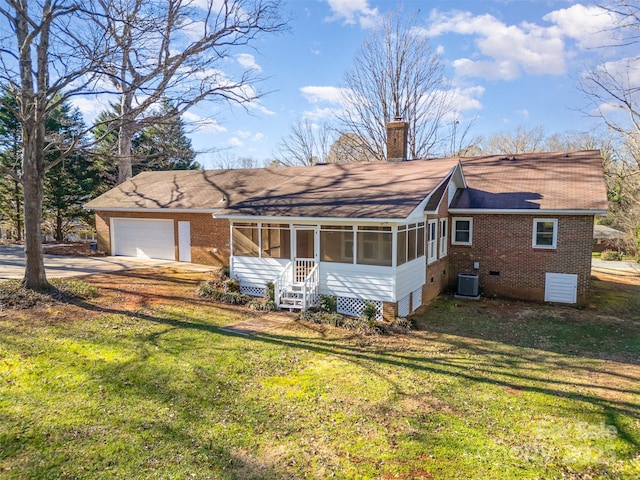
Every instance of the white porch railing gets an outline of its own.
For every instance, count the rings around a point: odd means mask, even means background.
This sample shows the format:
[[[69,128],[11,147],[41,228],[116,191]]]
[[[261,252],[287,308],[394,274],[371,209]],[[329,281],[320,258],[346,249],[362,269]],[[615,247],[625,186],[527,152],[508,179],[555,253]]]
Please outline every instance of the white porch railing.
[[[294,283],[300,283],[305,282],[313,268],[316,266],[315,259],[295,259],[295,268]]]
[[[309,273],[309,274],[305,280],[304,283],[303,293],[304,303],[303,311],[305,311],[310,307],[316,304],[319,292],[319,266],[320,265],[316,264]]]
[[[295,309],[306,310],[317,302],[319,291],[319,264],[314,264],[313,260],[297,260],[287,264],[274,283],[275,297],[275,301],[278,308],[291,308]]]
[[[289,286],[293,283],[293,274],[294,270],[293,266],[293,262],[289,262],[284,268],[274,282],[274,293],[276,306],[280,308],[280,303],[281,299]]]

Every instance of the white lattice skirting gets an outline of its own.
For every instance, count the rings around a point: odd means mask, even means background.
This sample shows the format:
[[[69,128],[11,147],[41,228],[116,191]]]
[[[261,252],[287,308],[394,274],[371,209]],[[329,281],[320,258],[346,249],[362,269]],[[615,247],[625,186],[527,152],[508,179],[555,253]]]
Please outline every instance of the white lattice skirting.
[[[264,297],[266,293],[266,289],[262,287],[240,286],[240,293],[248,295],[258,297]]]
[[[365,307],[367,302],[371,302],[377,306],[377,311],[376,320],[382,320],[382,309],[383,301],[371,301],[348,297],[337,297],[337,312],[342,314],[359,317]]]

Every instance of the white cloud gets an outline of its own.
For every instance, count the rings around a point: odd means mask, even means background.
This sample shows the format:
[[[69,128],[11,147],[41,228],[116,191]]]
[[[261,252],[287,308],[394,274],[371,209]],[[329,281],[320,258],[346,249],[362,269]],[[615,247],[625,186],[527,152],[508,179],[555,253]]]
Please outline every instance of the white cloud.
[[[182,119],[186,122],[195,126],[195,131],[202,133],[208,132],[211,133],[220,133],[228,131],[224,126],[219,125],[215,120],[197,115],[197,114],[187,111],[182,114]]]
[[[456,111],[461,112],[472,110],[482,110],[482,104],[479,99],[485,93],[485,88],[481,86],[473,86],[475,87],[459,88],[455,88],[449,92],[451,103]]]
[[[69,101],[73,106],[79,109],[86,121],[90,121],[92,120],[103,111],[110,110],[109,102],[103,97],[74,97]]]
[[[206,25],[203,21],[199,21],[194,20],[184,24],[181,28],[181,30],[185,36],[189,41],[196,41],[204,37]],[[174,53],[182,53],[178,51]]]
[[[377,8],[370,8],[368,0],[327,0],[328,4],[332,11],[332,15],[325,20],[332,21],[341,20],[344,24],[351,25],[359,23],[362,28],[372,28],[380,24],[381,20],[381,16]]]
[[[316,122],[320,122],[324,120],[328,120],[333,118],[337,115],[342,112],[342,108],[316,108],[312,110],[303,111],[302,118],[306,120],[310,120]]]
[[[256,71],[262,71],[262,68],[257,64],[253,55],[245,53],[236,55],[236,59],[242,67]]]
[[[308,102],[313,104],[322,102],[326,102],[336,104],[340,104],[345,91],[346,90],[338,87],[326,86],[306,86],[299,89]]]
[[[561,31],[564,36],[569,37],[577,41],[580,48],[586,49],[606,45],[610,45],[616,32],[611,29],[621,21],[614,13],[601,8],[597,6],[585,6],[581,4],[575,4],[568,8],[554,11],[544,16],[543,19],[555,24]]]
[[[461,58],[454,61],[453,65],[459,76],[477,76],[487,78],[515,79],[523,74],[562,74],[566,72],[564,43],[561,30],[554,27],[548,28],[527,22],[516,25],[507,25],[489,14],[475,16],[471,13],[462,11],[440,12],[433,10],[429,18],[430,28],[422,30],[423,34],[434,36],[450,33],[474,36],[479,52],[484,58]]]
[[[243,147],[244,144],[243,143],[240,139],[236,137],[233,137],[228,140],[229,145],[233,147]]]
[[[231,147],[245,147],[245,140],[253,143],[259,142],[267,137],[264,134],[260,132],[255,133],[248,131],[239,130],[234,132],[235,136],[230,138],[227,142]]]

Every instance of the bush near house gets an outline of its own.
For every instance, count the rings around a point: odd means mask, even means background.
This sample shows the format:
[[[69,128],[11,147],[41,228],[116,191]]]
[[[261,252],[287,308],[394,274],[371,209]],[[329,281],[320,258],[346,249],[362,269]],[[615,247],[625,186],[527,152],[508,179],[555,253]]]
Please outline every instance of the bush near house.
[[[619,261],[623,260],[623,256],[621,252],[609,250],[606,250],[601,253],[600,259],[606,261]]]

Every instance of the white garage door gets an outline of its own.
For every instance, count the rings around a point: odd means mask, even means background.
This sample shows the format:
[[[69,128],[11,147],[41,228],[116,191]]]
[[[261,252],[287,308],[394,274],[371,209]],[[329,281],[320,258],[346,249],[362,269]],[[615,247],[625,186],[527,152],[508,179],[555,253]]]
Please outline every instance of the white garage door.
[[[545,301],[549,302],[568,303],[572,304],[576,303],[577,297],[577,275],[573,274],[546,273],[545,294]]]
[[[157,259],[175,260],[174,220],[138,219],[113,219],[113,254],[118,255]]]

